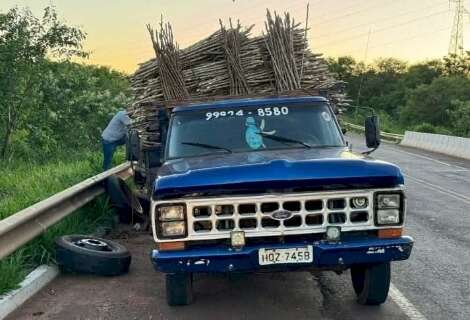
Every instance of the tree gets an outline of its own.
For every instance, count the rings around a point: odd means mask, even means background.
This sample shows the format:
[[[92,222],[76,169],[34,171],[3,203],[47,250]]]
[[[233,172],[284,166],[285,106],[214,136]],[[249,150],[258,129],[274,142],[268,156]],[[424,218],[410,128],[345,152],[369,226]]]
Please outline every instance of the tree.
[[[443,74],[441,61],[437,60],[433,60],[428,62],[416,64],[409,67],[404,75],[403,80],[404,84],[407,89],[413,89],[420,85],[425,84],[431,84],[433,80],[437,78]]]
[[[461,56],[455,55],[451,55],[443,58],[443,71],[446,75],[453,76],[457,76],[470,77],[470,51],[467,51],[465,55]]]
[[[470,137],[470,100],[464,101],[455,100],[452,101],[453,109],[449,113],[450,120],[454,129],[453,131],[456,135],[464,137]]]
[[[353,57],[347,56],[343,56],[336,59],[332,58],[328,58],[327,60],[329,67],[330,71],[336,74],[337,78],[346,82],[350,80],[353,75],[355,71],[356,66],[356,62]]]
[[[101,131],[118,109],[125,108],[130,102],[129,83],[125,75],[111,70],[105,67],[87,66],[69,62],[50,62],[44,65],[41,82],[38,84],[40,93],[36,105],[36,112],[30,115],[31,118],[24,133],[27,137],[27,141],[45,154],[55,152],[59,149],[66,150],[75,150],[90,149],[100,145],[99,140]]]
[[[449,116],[456,106],[451,102],[454,100],[459,100],[463,101],[470,100],[470,78],[452,76],[454,77],[441,77],[437,78],[429,85],[422,84],[415,89],[410,91],[408,96],[407,101],[402,113],[402,120],[408,124],[422,123],[422,122],[431,124],[435,126],[449,126]]]
[[[21,130],[28,122],[28,117],[34,110],[39,94],[39,84],[42,76],[41,71],[48,57],[53,57],[57,59],[68,59],[74,56],[84,57],[88,55],[82,50],[82,42],[86,37],[85,33],[78,28],[68,26],[59,20],[54,7],[46,7],[41,18],[35,17],[30,10],[14,8],[4,14],[0,14],[0,118],[2,141],[0,148],[0,158],[7,159],[12,136],[16,130]]]
[[[357,99],[362,106],[367,106],[372,107],[378,110],[382,110],[386,112],[390,115],[395,116],[400,105],[404,103],[405,88],[403,86],[402,79],[404,78],[406,70],[406,63],[396,59],[390,58],[386,59],[379,59],[374,64],[369,66],[364,73],[357,76],[360,77],[357,95]]]

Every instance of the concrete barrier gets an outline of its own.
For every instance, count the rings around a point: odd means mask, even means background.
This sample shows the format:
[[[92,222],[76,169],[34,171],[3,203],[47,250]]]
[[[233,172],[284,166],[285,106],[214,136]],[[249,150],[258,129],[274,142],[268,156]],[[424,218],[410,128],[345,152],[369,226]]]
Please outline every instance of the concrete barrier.
[[[466,159],[470,159],[470,138],[466,138],[450,136],[438,134],[420,133],[421,132],[406,131],[403,139],[400,144],[404,146],[408,146],[422,149],[445,154]]]

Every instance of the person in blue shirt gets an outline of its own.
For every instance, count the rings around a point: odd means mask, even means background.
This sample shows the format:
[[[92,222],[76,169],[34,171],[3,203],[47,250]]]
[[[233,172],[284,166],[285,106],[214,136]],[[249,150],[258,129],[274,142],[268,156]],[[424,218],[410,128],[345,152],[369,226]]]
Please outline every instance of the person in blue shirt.
[[[102,140],[103,154],[103,170],[108,170],[111,166],[114,153],[117,147],[126,143],[128,128],[130,123],[130,119],[125,110],[121,110],[114,116],[107,126],[103,132],[101,136]]]

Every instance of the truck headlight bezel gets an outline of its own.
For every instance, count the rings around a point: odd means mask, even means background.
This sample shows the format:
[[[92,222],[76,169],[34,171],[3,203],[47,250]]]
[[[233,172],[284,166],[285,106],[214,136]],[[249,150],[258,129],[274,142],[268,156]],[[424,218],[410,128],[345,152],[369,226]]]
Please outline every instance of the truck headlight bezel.
[[[178,205],[162,205],[157,208],[158,216],[158,221],[163,222],[179,221],[184,220],[185,212],[185,206],[180,204],[176,204]]]
[[[156,233],[158,238],[163,240],[172,239],[179,239],[186,238],[188,231],[187,224],[186,203],[167,203],[159,205],[155,208],[155,217]],[[164,229],[177,225],[183,224],[184,232],[176,234],[169,235]],[[167,210],[166,216],[162,216],[163,207]],[[176,208],[174,207],[180,208],[174,212],[170,212],[170,208]]]
[[[166,238],[167,239],[184,236],[186,233],[186,226],[185,221],[171,221],[169,222],[164,222],[160,223],[160,228],[162,236]],[[179,228],[183,231],[182,232],[176,233],[169,232],[169,230],[175,230]]]
[[[399,226],[403,225],[404,220],[405,206],[405,197],[404,192],[399,190],[393,191],[382,191],[374,193],[374,222],[376,226]],[[384,221],[380,221],[380,214],[390,214],[396,210],[398,217],[398,222],[394,222],[388,223]],[[388,197],[390,201],[385,201],[383,200]]]

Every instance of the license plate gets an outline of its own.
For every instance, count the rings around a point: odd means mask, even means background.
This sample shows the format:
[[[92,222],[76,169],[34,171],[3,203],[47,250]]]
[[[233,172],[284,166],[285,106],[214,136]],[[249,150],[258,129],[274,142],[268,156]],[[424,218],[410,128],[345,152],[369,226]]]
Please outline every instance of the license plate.
[[[273,249],[263,248],[258,250],[259,262],[260,265],[283,264],[309,263],[313,262],[313,246],[307,246],[305,247],[292,248],[282,249]]]

